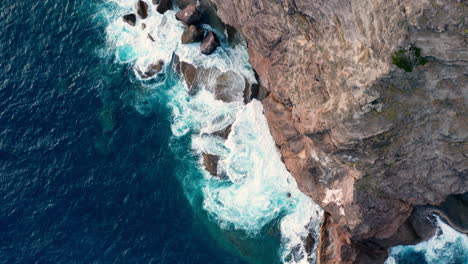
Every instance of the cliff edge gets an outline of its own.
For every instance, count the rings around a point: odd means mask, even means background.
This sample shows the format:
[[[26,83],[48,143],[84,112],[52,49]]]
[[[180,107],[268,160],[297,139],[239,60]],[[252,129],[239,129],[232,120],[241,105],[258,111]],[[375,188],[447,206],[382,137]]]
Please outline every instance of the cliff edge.
[[[327,212],[321,231],[322,236],[318,255],[319,263],[383,263],[387,256],[388,247],[398,244],[411,244],[426,238],[431,230],[422,228],[411,215],[415,206],[442,204],[450,195],[468,192],[468,123],[466,109],[468,98],[468,62],[466,13],[468,8],[464,1],[358,0],[211,0],[222,21],[242,33],[248,45],[251,63],[259,76],[260,84],[270,92],[263,103],[271,131],[288,169],[296,179],[302,191],[307,194]]]

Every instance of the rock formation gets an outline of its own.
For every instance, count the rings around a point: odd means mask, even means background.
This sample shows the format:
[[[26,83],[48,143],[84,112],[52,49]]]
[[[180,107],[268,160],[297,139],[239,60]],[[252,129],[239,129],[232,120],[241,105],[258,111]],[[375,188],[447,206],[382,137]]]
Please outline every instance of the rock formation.
[[[196,5],[192,4],[181,10],[176,14],[176,19],[182,22],[187,25],[192,25],[197,24],[200,20],[201,16],[199,11]]]
[[[158,5],[156,9],[160,14],[163,14],[168,10],[172,9],[172,1],[170,0],[160,0],[159,2],[158,0]]]
[[[145,1],[139,0],[136,4],[136,9],[137,13],[142,19],[146,19],[148,16],[148,5]]]
[[[200,50],[202,54],[209,55],[213,53],[219,45],[219,42],[216,36],[213,32],[209,31],[205,36],[200,46]]]
[[[123,21],[127,23],[132,26],[135,26],[136,22],[136,15],[134,14],[128,14],[123,16]]]
[[[263,102],[270,129],[287,167],[297,181],[301,190],[307,194],[327,212],[323,225],[318,255],[319,263],[381,263],[386,259],[388,247],[399,244],[410,244],[425,239],[423,232],[416,230],[410,217],[415,207],[426,205],[437,206],[446,200],[449,195],[468,192],[468,120],[466,110],[468,99],[468,55],[464,15],[467,11],[467,4],[463,1],[361,0],[299,0],[279,1],[257,0],[212,0],[218,15],[223,22],[242,33],[248,44],[251,64],[259,75],[260,85],[270,92]]]
[[[189,25],[191,26],[186,27],[183,33],[181,38],[181,42],[182,44],[186,44],[190,43],[199,42],[203,40],[203,30],[202,30],[194,25]]]

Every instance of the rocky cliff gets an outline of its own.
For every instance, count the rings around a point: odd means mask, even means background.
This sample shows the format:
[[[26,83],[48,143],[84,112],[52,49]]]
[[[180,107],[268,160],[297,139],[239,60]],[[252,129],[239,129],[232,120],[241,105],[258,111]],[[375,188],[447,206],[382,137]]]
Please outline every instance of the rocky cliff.
[[[326,212],[318,255],[320,263],[383,263],[389,246],[414,243],[430,235],[430,228],[424,228],[424,218],[411,217],[415,206],[426,205],[436,206],[445,201],[449,195],[468,192],[468,119],[466,111],[468,96],[467,4],[463,1],[420,0],[212,0],[213,6],[221,20],[242,33],[248,45],[251,63],[259,76],[260,84],[271,93],[263,102],[270,128],[286,165],[299,184],[302,191],[312,197]]]

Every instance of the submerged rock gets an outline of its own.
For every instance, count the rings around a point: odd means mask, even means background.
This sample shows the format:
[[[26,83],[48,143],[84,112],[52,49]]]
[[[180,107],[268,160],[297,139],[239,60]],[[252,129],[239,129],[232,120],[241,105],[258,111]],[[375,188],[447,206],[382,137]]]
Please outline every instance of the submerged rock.
[[[142,19],[146,19],[148,16],[148,5],[145,1],[139,0],[136,4],[136,9],[137,13]]]
[[[181,42],[182,44],[186,44],[190,43],[199,42],[203,40],[203,30],[199,28],[194,25],[189,25],[191,26],[186,27],[183,33],[181,38]]]
[[[216,36],[213,32],[209,32],[204,38],[200,46],[201,53],[207,55],[209,55],[213,53],[219,45],[219,44],[218,40]]]
[[[132,26],[135,26],[136,22],[136,15],[134,14],[127,14],[122,17],[124,22],[125,22]]]
[[[155,5],[159,4],[160,2],[160,0],[152,0],[152,4]]]
[[[160,14],[164,14],[167,11],[171,9],[172,9],[172,1],[170,0],[160,0],[158,5],[156,9]]]
[[[203,154],[203,163],[207,171],[213,176],[217,176],[217,169],[219,158],[219,156],[208,154]]]
[[[196,6],[197,5],[192,4],[190,5],[176,13],[176,19],[182,22],[187,25],[191,25],[196,24],[200,21],[201,17],[201,15],[199,11]]]

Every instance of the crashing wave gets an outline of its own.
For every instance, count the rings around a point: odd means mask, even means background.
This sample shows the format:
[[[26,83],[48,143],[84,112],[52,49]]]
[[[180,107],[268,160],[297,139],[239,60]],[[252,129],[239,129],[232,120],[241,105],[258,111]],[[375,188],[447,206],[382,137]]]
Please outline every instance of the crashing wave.
[[[224,229],[241,230],[253,237],[258,236],[266,226],[278,220],[282,238],[280,252],[282,263],[308,263],[315,262],[315,244],[311,253],[304,242],[311,233],[316,239],[321,219],[321,209],[308,197],[299,191],[296,183],[283,164],[268,127],[261,103],[255,100],[245,105],[239,92],[240,87],[230,87],[229,93],[234,99],[230,103],[215,99],[213,83],[206,81],[196,95],[189,95],[187,85],[180,77],[169,82],[169,77],[173,71],[174,55],[178,56],[180,60],[205,69],[215,69],[218,73],[234,72],[251,83],[256,83],[254,73],[248,61],[248,54],[245,46],[230,47],[222,37],[221,46],[210,56],[202,55],[197,44],[180,44],[180,38],[184,29],[182,24],[175,19],[175,11],[169,10],[162,15],[156,12],[154,5],[149,4],[149,16],[144,20],[137,19],[135,26],[130,26],[121,19],[122,15],[133,12],[135,1],[111,0],[106,15],[109,22],[106,33],[109,50],[115,56],[118,63],[129,63],[133,65],[136,77],[142,81],[148,78],[140,73],[158,62],[162,62],[162,70],[153,77],[157,82],[141,83],[150,91],[163,93],[167,97],[168,105],[172,111],[172,132],[176,138],[192,133],[192,148],[195,153],[208,153],[219,157],[218,171],[227,177],[221,178],[213,177],[207,171],[201,179],[184,179],[183,184],[192,184],[199,187],[203,197],[203,207],[209,214]],[[232,124],[231,132],[226,140],[211,133],[224,129]],[[204,25],[203,29],[209,29],[209,25]],[[200,158],[200,168],[204,167]],[[191,201],[190,193],[185,193]],[[161,89],[163,83],[168,87]],[[221,37],[224,32],[217,32]]]

